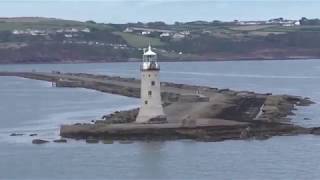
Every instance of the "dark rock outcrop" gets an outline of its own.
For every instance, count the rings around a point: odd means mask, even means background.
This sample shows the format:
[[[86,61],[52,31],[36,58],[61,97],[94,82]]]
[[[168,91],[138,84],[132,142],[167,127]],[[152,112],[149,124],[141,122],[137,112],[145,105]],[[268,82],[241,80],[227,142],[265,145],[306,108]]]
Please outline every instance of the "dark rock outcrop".
[[[311,129],[311,134],[318,135],[320,135],[320,127],[316,127]]]
[[[136,109],[121,111],[117,111],[113,113],[108,115],[105,115],[101,118],[105,120],[99,120],[95,121],[95,124],[116,124],[127,123],[134,122],[138,114],[139,110],[139,108],[136,108]]]
[[[53,140],[53,142],[58,143],[67,143],[67,140],[65,139],[56,139],[58,140]]]
[[[23,136],[25,134],[19,133],[14,133],[10,134],[10,136]]]
[[[112,140],[103,140],[103,144],[113,144],[115,142]]]
[[[32,144],[42,144],[49,143],[49,141],[40,139],[34,139],[33,141],[32,139]]]
[[[133,142],[134,141],[126,140],[120,140],[119,143],[122,144],[132,144]]]
[[[99,139],[96,139],[91,137],[86,139],[86,143],[91,144],[99,143]]]
[[[149,123],[157,124],[162,123],[168,123],[166,116],[156,116],[158,117],[151,118],[149,121]]]

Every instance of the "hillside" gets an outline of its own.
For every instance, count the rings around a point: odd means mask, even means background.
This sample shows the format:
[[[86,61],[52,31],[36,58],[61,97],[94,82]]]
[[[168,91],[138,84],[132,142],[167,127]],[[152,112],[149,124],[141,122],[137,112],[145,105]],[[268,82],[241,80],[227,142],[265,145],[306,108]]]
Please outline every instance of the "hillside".
[[[0,18],[0,63],[47,63],[70,62],[97,62],[126,61],[140,58],[142,48],[151,43],[159,55],[160,60],[171,60],[175,61],[188,60],[219,60],[242,59],[286,59],[309,58],[320,58],[320,20],[303,18],[299,21],[287,20],[280,18],[267,21],[225,22],[215,21],[209,22],[203,21],[169,24],[161,22],[117,24],[107,24],[90,21],[83,22],[50,18],[32,17],[19,17],[17,18]]]

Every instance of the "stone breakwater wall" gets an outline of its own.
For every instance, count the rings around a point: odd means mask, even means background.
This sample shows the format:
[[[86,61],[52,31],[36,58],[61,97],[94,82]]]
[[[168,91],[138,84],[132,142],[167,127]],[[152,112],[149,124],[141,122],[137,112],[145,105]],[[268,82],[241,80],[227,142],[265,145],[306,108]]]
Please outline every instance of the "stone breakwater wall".
[[[150,124],[142,126],[129,126],[125,125],[117,127],[113,125],[87,124],[80,124],[69,126],[62,126],[61,131],[61,136],[68,138],[80,139],[115,140],[140,140],[144,141],[155,140],[167,140],[190,139],[201,141],[221,141],[225,140],[256,139],[263,140],[275,136],[305,134],[311,134],[312,129],[308,128],[305,128],[289,124],[255,122],[257,123],[234,125],[206,126],[183,126],[177,125],[155,124]]]

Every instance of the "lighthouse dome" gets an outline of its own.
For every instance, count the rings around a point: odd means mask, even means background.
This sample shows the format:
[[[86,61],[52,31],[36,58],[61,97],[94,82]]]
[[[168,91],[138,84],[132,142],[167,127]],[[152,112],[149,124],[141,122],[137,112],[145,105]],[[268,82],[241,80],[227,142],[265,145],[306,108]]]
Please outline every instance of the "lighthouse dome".
[[[152,51],[152,49],[150,45],[149,44],[148,50],[143,54],[146,56],[156,56],[156,53]]]

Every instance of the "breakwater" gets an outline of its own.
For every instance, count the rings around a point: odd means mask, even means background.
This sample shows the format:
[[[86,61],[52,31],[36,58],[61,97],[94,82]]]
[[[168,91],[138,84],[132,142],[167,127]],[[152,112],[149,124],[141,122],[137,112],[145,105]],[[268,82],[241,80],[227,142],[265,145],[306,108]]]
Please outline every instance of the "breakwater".
[[[245,91],[235,91],[227,89],[220,89],[202,86],[197,86],[164,82],[161,84],[163,101],[165,107],[165,111],[168,116],[168,123],[160,124],[135,124],[134,122],[137,110],[132,110],[113,113],[91,123],[68,125],[62,125],[60,132],[61,136],[65,137],[85,139],[91,138],[104,139],[127,139],[142,140],[147,139],[151,140],[160,139],[184,139],[186,138],[199,140],[214,141],[229,139],[258,138],[265,138],[277,135],[283,135],[305,133],[315,133],[317,129],[308,129],[291,124],[287,117],[292,114],[296,106],[305,106],[313,103],[308,98],[286,95],[273,95],[269,93],[264,94]],[[103,92],[138,98],[140,94],[140,81],[133,78],[126,78],[79,73],[65,73],[55,72],[51,73],[31,72],[0,72],[0,76],[15,76],[52,82],[56,87],[76,87],[92,89]]]

